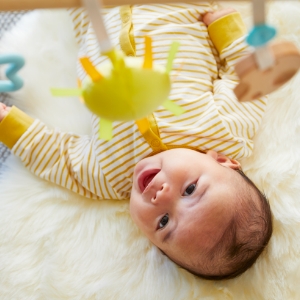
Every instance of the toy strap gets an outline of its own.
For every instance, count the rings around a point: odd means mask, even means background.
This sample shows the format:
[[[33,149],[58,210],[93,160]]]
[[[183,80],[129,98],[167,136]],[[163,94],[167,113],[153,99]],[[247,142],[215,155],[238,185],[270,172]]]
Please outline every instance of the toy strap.
[[[263,24],[265,23],[265,1],[261,0],[252,0],[253,4],[253,21],[254,25]]]
[[[106,30],[102,16],[100,12],[100,10],[102,7],[102,1],[92,0],[81,0],[81,2],[86,8],[91,22],[102,53],[104,53],[109,52],[113,50],[113,47],[110,40]]]

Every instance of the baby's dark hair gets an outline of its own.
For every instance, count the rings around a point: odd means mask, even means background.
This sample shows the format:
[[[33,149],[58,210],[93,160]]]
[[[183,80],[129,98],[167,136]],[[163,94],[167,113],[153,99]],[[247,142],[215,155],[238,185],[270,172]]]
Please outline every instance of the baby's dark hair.
[[[219,241],[214,248],[204,255],[207,257],[207,266],[201,266],[201,273],[195,272],[185,267],[188,271],[201,278],[211,280],[222,280],[235,278],[243,273],[252,266],[263,251],[268,243],[271,237],[273,229],[272,220],[272,215],[269,203],[266,197],[246,175],[245,175],[241,169],[237,170],[245,184],[243,195],[239,196],[244,209],[236,209],[235,216],[227,227]],[[254,201],[254,196],[258,196],[259,201]],[[214,272],[210,272],[213,268]]]

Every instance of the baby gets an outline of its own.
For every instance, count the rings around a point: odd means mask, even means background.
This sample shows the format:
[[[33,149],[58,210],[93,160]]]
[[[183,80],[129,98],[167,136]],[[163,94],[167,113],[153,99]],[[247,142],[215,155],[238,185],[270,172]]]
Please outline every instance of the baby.
[[[142,56],[144,51],[143,36],[148,35],[152,36],[155,63],[165,64],[170,44],[174,39],[180,40],[181,46],[174,65],[170,98],[185,109],[185,113],[177,118],[160,106],[151,116],[137,122],[115,122],[113,140],[103,141],[98,138],[99,117],[93,116],[93,136],[80,136],[47,128],[42,122],[33,119],[15,107],[0,106],[0,138],[24,163],[36,175],[87,197],[95,199],[130,199],[130,212],[133,220],[145,235],[174,262],[196,275],[208,279],[226,279],[238,276],[254,263],[269,241],[272,231],[272,219],[269,205],[265,197],[243,173],[237,159],[251,155],[253,137],[258,127],[265,108],[265,99],[259,99],[249,103],[238,103],[232,90],[238,81],[233,68],[237,60],[249,51],[244,41],[244,27],[239,14],[232,9],[213,12],[209,4],[190,4],[125,6],[120,8],[108,8],[104,10],[104,17],[111,41],[128,55]],[[88,56],[96,66],[107,59],[100,55],[93,31],[83,10],[74,9],[71,13],[74,24],[75,36],[79,44],[79,57]],[[83,81],[86,74],[78,63],[78,78]]]

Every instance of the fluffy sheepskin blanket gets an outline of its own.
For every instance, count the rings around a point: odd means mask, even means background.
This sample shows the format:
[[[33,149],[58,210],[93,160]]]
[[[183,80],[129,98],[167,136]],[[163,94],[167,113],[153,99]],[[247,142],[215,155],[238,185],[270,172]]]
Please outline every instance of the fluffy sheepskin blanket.
[[[0,187],[0,299],[162,299],[166,300],[219,299],[300,299],[300,93],[300,73],[293,80],[271,96],[270,103],[260,130],[255,140],[255,149],[252,156],[242,162],[244,170],[266,194],[270,200],[274,216],[274,234],[266,251],[252,268],[237,279],[221,282],[212,282],[201,280],[177,267],[157,250],[141,233],[131,220],[127,201],[91,201],[35,177],[22,166],[16,157],[11,156],[2,170]],[[15,104],[32,115],[45,121],[48,125],[79,133],[90,133],[90,114],[76,98],[52,98],[49,87],[76,87],[75,67],[76,47],[72,33],[71,24],[66,11],[54,10],[50,11],[35,11],[24,16],[17,26],[1,40],[0,53],[18,52],[25,56],[27,64],[21,73],[25,81],[25,88],[13,94]],[[300,1],[276,1],[268,6],[268,22],[278,27],[279,33],[278,38],[293,40],[300,48]],[[249,27],[252,19],[250,3],[225,2],[223,6],[232,6],[241,11]]]

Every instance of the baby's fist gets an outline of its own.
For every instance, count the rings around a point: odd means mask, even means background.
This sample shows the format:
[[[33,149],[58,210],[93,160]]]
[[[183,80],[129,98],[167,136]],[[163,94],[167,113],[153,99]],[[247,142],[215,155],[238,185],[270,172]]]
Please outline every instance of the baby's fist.
[[[8,113],[10,111],[11,107],[6,106],[4,103],[0,103],[0,123]]]
[[[209,12],[205,14],[202,16],[202,20],[206,26],[208,26],[213,22],[222,17],[229,14],[236,12],[236,10],[232,8],[227,8],[213,12]]]

